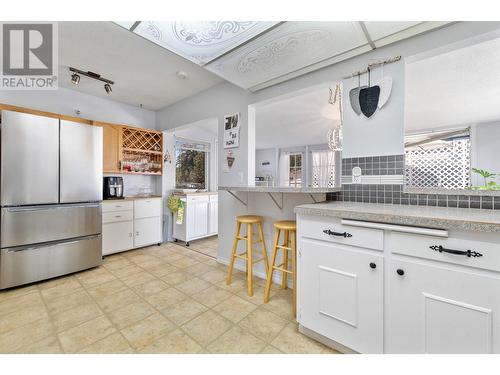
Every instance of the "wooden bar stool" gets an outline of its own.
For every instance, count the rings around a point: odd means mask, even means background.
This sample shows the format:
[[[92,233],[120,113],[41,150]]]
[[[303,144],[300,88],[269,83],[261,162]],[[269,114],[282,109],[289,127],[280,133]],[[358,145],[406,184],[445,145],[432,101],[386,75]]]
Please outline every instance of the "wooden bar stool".
[[[264,301],[266,304],[269,300],[270,291],[272,282],[273,272],[275,270],[282,272],[282,288],[287,289],[287,275],[292,273],[293,281],[293,309],[294,317],[296,314],[296,252],[296,221],[286,221],[278,221],[274,223],[275,231],[274,243],[273,248],[270,267],[267,280],[264,297]],[[283,250],[283,261],[281,265],[276,265],[276,259],[279,249]],[[290,271],[289,268],[289,252],[291,252],[291,256],[292,266]],[[279,245],[281,232],[283,232],[283,243]]]
[[[260,261],[264,261],[266,272],[266,276],[269,272],[269,267],[262,226],[263,220],[262,216],[248,215],[236,216],[236,229],[228,273],[226,281],[227,285],[231,284],[234,264],[236,258],[244,259],[246,262],[247,284],[247,292],[249,296],[253,296],[253,264]],[[253,244],[262,243],[262,253],[263,257],[255,260],[253,258]],[[237,254],[238,242],[241,240],[246,241],[246,251],[242,253]],[[246,236],[241,235],[240,232],[242,224],[247,224]],[[253,233],[253,225],[257,225],[257,233]],[[253,239],[254,234],[259,236],[259,240],[255,241]]]

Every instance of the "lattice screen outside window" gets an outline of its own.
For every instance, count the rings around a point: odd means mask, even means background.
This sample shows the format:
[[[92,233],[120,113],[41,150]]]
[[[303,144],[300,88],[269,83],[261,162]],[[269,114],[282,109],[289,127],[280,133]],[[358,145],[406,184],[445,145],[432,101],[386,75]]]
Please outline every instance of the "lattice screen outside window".
[[[471,179],[470,172],[470,137],[466,137],[448,140],[441,140],[427,144],[426,147],[415,147],[407,148],[405,152],[405,168],[406,182],[407,186],[416,187],[442,188],[453,189],[464,189],[469,187]]]

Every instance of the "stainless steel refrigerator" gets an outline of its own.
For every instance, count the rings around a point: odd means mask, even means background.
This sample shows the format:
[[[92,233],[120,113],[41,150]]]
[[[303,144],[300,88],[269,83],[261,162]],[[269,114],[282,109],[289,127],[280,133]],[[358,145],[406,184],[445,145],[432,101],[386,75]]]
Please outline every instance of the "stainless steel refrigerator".
[[[101,232],[102,171],[102,128],[58,119],[10,111],[1,111],[0,135],[1,139],[0,184],[1,207],[0,242],[0,289],[7,288],[58,276],[97,266],[102,263]]]

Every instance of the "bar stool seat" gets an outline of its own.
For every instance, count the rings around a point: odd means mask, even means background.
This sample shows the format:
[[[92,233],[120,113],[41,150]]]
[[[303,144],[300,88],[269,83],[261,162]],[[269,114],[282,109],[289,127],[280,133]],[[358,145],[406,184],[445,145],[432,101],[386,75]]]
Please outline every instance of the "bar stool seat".
[[[232,281],[232,276],[234,268],[234,263],[236,258],[242,259],[246,261],[247,287],[247,293],[249,296],[253,296],[253,264],[258,262],[263,261],[265,266],[266,274],[267,275],[269,266],[262,225],[263,223],[263,217],[255,215],[241,215],[236,217],[236,229],[229,267],[226,284],[230,285]],[[254,252],[253,244],[262,243],[262,258],[256,259],[253,258],[253,250]],[[242,253],[237,253],[239,240],[242,240],[246,242],[246,251]],[[246,235],[241,234],[241,227],[243,224],[247,226]],[[252,232],[254,224],[257,228],[257,233]],[[254,240],[254,236],[258,236],[259,240]]]
[[[271,287],[273,274],[274,270],[282,272],[282,288],[287,289],[287,275],[291,274],[293,278],[293,309],[294,317],[296,314],[296,262],[296,221],[290,220],[284,220],[282,221],[276,221],[273,225],[275,229],[275,233],[274,242],[270,266],[264,296],[264,301],[265,303],[269,302],[270,291]],[[283,259],[281,264],[276,265],[276,260],[279,250],[283,250]],[[289,252],[291,252],[292,265],[291,270],[289,268]],[[280,246],[280,237],[282,231],[283,233],[283,242]]]

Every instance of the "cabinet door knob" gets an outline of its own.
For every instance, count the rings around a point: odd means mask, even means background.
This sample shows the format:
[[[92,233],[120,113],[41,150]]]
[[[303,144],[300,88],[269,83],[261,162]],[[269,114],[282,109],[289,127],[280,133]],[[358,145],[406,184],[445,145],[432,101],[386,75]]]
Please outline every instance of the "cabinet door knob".
[[[397,269],[397,271],[396,271],[398,275],[403,276],[405,273],[403,269]]]
[[[372,262],[369,264],[370,268],[375,269],[377,267],[375,263]]]

